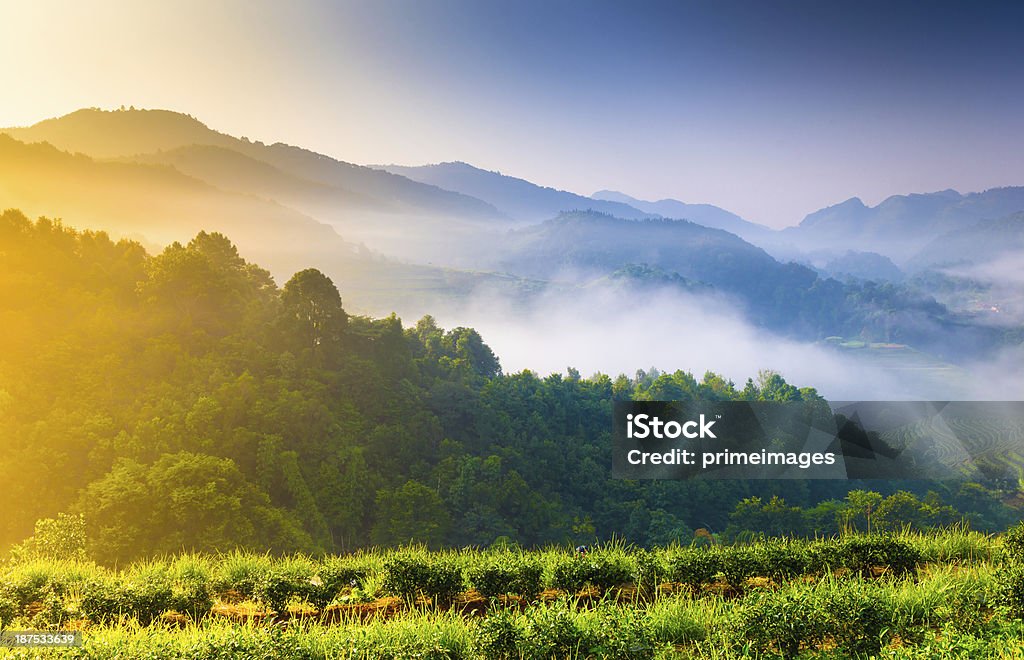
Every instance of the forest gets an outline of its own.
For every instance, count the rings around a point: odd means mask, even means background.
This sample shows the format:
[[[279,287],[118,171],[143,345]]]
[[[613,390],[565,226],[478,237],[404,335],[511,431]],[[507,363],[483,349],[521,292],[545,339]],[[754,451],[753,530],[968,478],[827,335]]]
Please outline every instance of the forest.
[[[415,543],[431,548],[588,544],[615,539],[642,547],[689,542],[703,534],[725,541],[781,534],[812,538],[846,529],[925,529],[962,523],[984,532],[1002,531],[1019,518],[1017,484],[920,482],[726,481],[631,481],[611,479],[611,403],[617,399],[810,401],[819,396],[812,386],[797,387],[770,370],[754,374],[740,387],[718,375],[644,368],[631,375],[581,374],[570,366],[564,374],[506,373],[479,333],[470,328],[441,329],[429,315],[408,326],[394,315],[377,319],[347,314],[340,291],[346,288],[315,269],[300,270],[280,287],[265,269],[242,258],[228,237],[206,231],[151,256],[137,243],[8,210],[0,216],[0,452],[0,552],[26,542],[40,523],[81,515],[86,556],[111,566],[166,553],[243,551],[322,554]]]

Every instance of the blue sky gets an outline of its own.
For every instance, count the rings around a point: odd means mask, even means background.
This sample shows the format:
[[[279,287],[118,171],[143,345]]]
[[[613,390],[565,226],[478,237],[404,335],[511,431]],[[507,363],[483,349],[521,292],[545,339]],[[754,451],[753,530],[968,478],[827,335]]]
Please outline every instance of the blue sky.
[[[0,124],[18,126],[87,106],[164,107],[190,113],[218,130],[268,141],[290,141],[352,162],[418,164],[456,159],[583,194],[610,187],[647,199],[666,197],[717,204],[774,227],[795,224],[809,211],[856,195],[873,204],[892,194],[956,188],[963,192],[1024,183],[1024,3],[776,2],[665,3],[426,1],[147,3],[107,0],[89,4],[50,0],[0,8],[0,59],[0,83],[5,91]]]

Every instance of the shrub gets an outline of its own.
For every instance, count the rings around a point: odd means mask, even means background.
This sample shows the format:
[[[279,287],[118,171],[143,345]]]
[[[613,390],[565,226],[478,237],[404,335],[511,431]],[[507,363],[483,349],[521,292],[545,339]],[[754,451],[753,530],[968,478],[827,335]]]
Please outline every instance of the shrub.
[[[663,599],[656,602],[649,607],[646,614],[653,639],[659,642],[677,645],[702,640],[707,637],[707,631],[702,625],[693,619],[683,602],[678,599]]]
[[[109,579],[95,578],[83,584],[80,608],[81,613],[92,622],[97,624],[115,622],[124,612],[125,608],[120,595],[120,589]]]
[[[805,549],[805,573],[821,575],[827,573],[834,569],[846,566],[847,561],[844,551],[844,546],[838,539],[827,539],[813,542]]]
[[[666,569],[661,555],[641,549],[634,554],[634,566],[632,580],[637,589],[637,595],[643,601],[651,601],[657,597],[658,587],[666,575]]]
[[[506,609],[500,609],[492,612],[480,622],[476,635],[475,646],[481,657],[490,658],[508,659],[521,657],[520,648],[523,644],[524,632],[519,622],[519,617],[514,613]]]
[[[533,607],[527,610],[525,629],[521,650],[524,658],[547,660],[554,658],[586,657],[588,651],[596,640],[589,632],[579,626],[575,616],[564,601],[560,601],[553,605]]]
[[[553,573],[553,583],[555,587],[571,593],[577,592],[588,584],[604,591],[609,588],[629,582],[633,572],[622,557],[595,554],[577,555],[564,557],[556,563]]]
[[[43,608],[33,617],[31,622],[33,627],[43,629],[60,627],[64,622],[70,618],[70,614],[67,609],[63,598],[59,595],[53,592],[48,592],[44,597],[41,603]]]
[[[901,539],[886,535],[873,535],[869,536],[850,536],[844,540],[842,549],[847,567],[866,576],[871,576],[873,567],[886,567],[895,575],[903,575],[913,572],[921,560],[920,551]]]
[[[428,596],[435,605],[443,606],[451,603],[463,587],[461,571],[454,563],[440,558],[422,559],[410,556],[393,556],[384,562],[384,588],[387,592],[400,596],[409,602],[414,602],[419,593]]]
[[[285,612],[289,603],[294,596],[304,597],[308,590],[308,577],[306,580],[281,566],[274,566],[257,581],[254,594],[262,603],[275,612],[280,613]]]
[[[117,594],[115,598],[119,601],[124,612],[133,615],[141,625],[147,625],[167,611],[173,609],[172,598],[172,588],[167,581],[156,579],[143,582],[130,582],[114,588]]]
[[[1024,564],[1014,563],[1000,567],[997,574],[999,602],[1008,610],[1009,614],[1015,618],[1024,618]]]
[[[214,602],[212,590],[209,583],[195,579],[181,579],[173,586],[170,604],[170,608],[197,621],[209,614]]]
[[[1024,563],[1024,523],[1021,523],[1007,531],[1003,539],[1003,558],[1005,562],[1014,563]]]
[[[646,626],[634,608],[627,609],[606,605],[599,608],[592,616],[594,631],[587,656],[623,660],[647,660],[654,657],[655,650],[654,637],[651,630]]]
[[[840,587],[829,592],[828,596],[819,608],[827,613],[827,630],[839,647],[854,655],[875,655],[881,650],[884,638],[888,635],[893,619],[893,607],[876,588],[868,588],[865,584],[845,583]]]
[[[783,592],[755,591],[745,601],[739,612],[735,626],[738,635],[749,642],[758,655],[763,655],[773,649],[787,658],[796,657],[802,644],[814,649],[823,639],[826,625],[826,614],[808,591],[787,591]]]
[[[268,555],[255,555],[238,552],[234,552],[221,558],[213,584],[216,593],[225,594],[230,591],[234,591],[244,599],[255,598],[258,583],[264,575],[272,569],[273,565]]]
[[[20,613],[20,608],[13,598],[6,593],[0,592],[0,629],[6,628]]]
[[[339,558],[330,558],[320,563],[317,568],[316,574],[311,581],[307,596],[309,602],[319,609],[322,609],[331,603],[342,590],[347,587],[356,587],[363,584],[368,574],[366,569],[358,566]]]
[[[673,581],[686,584],[695,589],[699,589],[701,585],[713,582],[716,576],[722,569],[722,561],[721,552],[709,549],[687,549],[672,557],[669,561],[669,571]]]
[[[528,600],[534,599],[541,592],[543,568],[537,561],[517,556],[504,556],[482,561],[467,570],[467,576],[471,585],[486,597],[493,597],[509,594],[516,594]]]
[[[751,547],[732,547],[722,553],[722,564],[721,571],[729,585],[735,588],[741,587],[746,580],[753,577],[764,575],[766,571],[762,559],[757,550]]]
[[[807,571],[809,563],[808,554],[805,545],[800,542],[771,540],[758,547],[755,553],[760,556],[759,561],[763,575],[778,580],[789,580],[802,575]]]

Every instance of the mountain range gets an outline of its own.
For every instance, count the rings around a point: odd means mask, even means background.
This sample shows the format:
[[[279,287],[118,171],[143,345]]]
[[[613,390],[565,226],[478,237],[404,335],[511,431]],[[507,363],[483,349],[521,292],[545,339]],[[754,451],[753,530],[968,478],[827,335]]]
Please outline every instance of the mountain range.
[[[461,300],[484,283],[520,297],[550,286],[584,286],[591,282],[656,282],[690,291],[712,290],[742,302],[756,324],[810,338],[889,325],[879,308],[913,305],[921,315],[938,318],[946,313],[915,293],[858,294],[860,281],[900,282],[903,270],[941,267],[954,257],[970,261],[1022,251],[1020,211],[1024,211],[1024,188],[1000,188],[964,195],[955,191],[895,196],[872,208],[855,198],[808,215],[798,226],[776,231],[714,206],[667,199],[651,202],[606,189],[588,197],[456,162],[416,167],[356,165],[297,146],[264,143],[215,131],[188,115],[162,110],[83,110],[23,128],[0,129],[0,205],[136,238],[152,248],[188,239],[201,229],[225,232],[248,258],[267,265],[279,280],[304,267],[316,266],[336,280],[349,306],[370,313],[425,313],[440,300]],[[946,327],[947,321],[921,323],[918,328]]]

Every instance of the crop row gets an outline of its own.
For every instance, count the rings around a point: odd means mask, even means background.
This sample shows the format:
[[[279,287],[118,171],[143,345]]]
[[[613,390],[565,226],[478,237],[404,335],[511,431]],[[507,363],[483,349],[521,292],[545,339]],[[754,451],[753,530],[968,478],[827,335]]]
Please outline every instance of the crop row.
[[[316,559],[301,556],[281,558],[235,552],[217,557],[187,555],[137,564],[119,572],[75,562],[37,561],[9,567],[0,578],[0,623],[16,619],[54,626],[70,619],[84,619],[95,623],[131,617],[144,625],[171,610],[197,621],[209,613],[215,603],[252,602],[279,614],[296,605],[323,611],[328,605],[367,602],[385,596],[397,596],[411,605],[427,603],[444,608],[469,588],[486,598],[510,597],[521,602],[534,602],[545,589],[571,595],[587,590],[599,596],[629,584],[636,599],[656,599],[666,582],[698,595],[710,591],[740,595],[752,582],[782,584],[802,576],[896,576],[912,574],[921,563],[967,562],[990,556],[994,548],[987,537],[956,531],[943,538],[915,536],[856,536],[815,541],[774,540],[747,546],[676,548],[648,551],[611,544],[580,553],[555,550],[535,552],[499,551],[427,552],[419,548]]]

